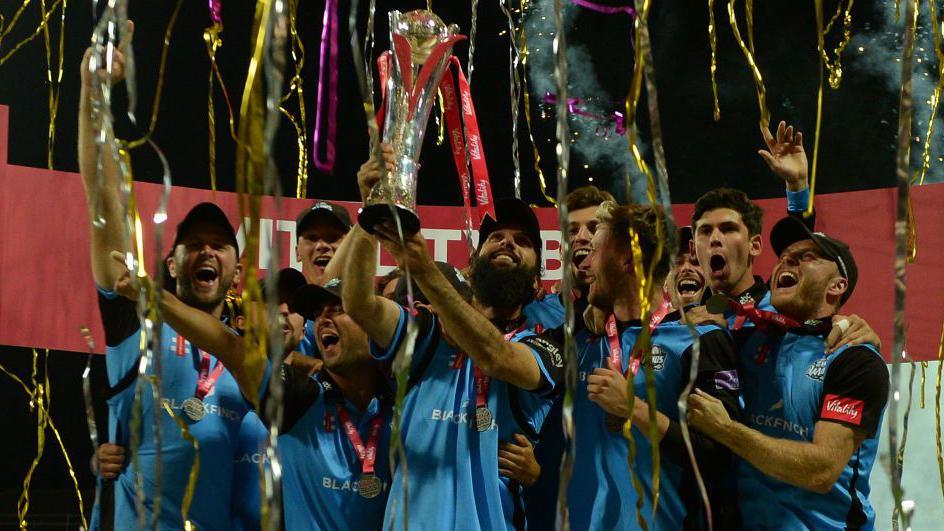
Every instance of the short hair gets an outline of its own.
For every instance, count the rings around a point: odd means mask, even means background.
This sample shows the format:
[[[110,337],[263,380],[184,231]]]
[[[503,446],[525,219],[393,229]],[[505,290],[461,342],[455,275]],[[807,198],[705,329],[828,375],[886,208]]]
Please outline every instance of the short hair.
[[[748,229],[749,235],[753,236],[761,234],[763,222],[763,209],[753,202],[743,191],[729,188],[717,188],[702,195],[696,202],[691,224],[694,230],[698,221],[706,212],[721,208],[731,209],[739,213],[743,222]]]
[[[568,211],[572,211],[592,207],[596,207],[607,201],[615,202],[614,197],[608,192],[600,189],[593,185],[589,185],[577,188],[566,195],[565,202]]]
[[[644,268],[648,270],[656,252],[659,241],[657,230],[657,225],[664,217],[662,208],[658,206],[629,205],[625,206],[618,205],[615,201],[605,201],[599,207],[596,213],[597,218],[601,224],[607,224],[613,233],[618,236],[617,242],[626,249],[631,249],[631,229],[637,234],[642,255]],[[653,271],[654,280],[660,281],[667,276],[670,268],[670,258],[668,248],[663,246],[661,255]]]

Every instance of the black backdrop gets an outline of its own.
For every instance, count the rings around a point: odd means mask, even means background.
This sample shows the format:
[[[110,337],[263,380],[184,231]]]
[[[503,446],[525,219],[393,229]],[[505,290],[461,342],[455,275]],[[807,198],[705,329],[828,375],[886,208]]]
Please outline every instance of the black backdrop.
[[[708,67],[707,11],[702,3],[655,1],[650,22],[672,199],[689,203],[706,190],[719,185],[737,186],[757,198],[781,196],[782,187],[758,158],[757,106],[751,75],[731,33],[723,0],[715,3],[718,32],[718,73],[722,121],[713,122]],[[850,47],[842,88],[825,93],[818,191],[823,193],[889,186],[893,183],[897,92]],[[171,43],[164,93],[155,139],[169,158],[175,184],[208,189],[206,86],[209,65],[201,33],[209,22],[205,1],[184,2]],[[818,81],[813,2],[756,2],[754,16],[757,57],[767,82],[768,102],[773,120],[786,119],[803,129],[811,153]],[[496,197],[512,194],[510,111],[508,91],[506,22],[497,1],[480,1],[473,90]],[[40,37],[0,67],[0,103],[11,107],[9,158],[12,165],[45,166],[48,117],[44,49]],[[353,174],[368,152],[366,132],[352,69],[346,22],[349,4],[341,1],[337,166],[333,177],[312,171],[307,193],[312,197],[354,201],[357,195]],[[581,11],[567,38],[588,48],[605,93],[594,95],[603,101],[618,101],[626,93],[632,68],[628,17]],[[10,525],[24,476],[35,453],[35,421],[18,386],[0,374],[0,398],[6,406],[4,448],[0,481],[0,525]],[[66,16],[64,70],[54,153],[55,169],[76,171],[75,139],[79,62],[90,33],[92,13],[88,2],[70,2]],[[53,387],[53,415],[69,448],[83,488],[92,486],[87,467],[90,449],[82,409],[80,378],[85,356],[71,353],[51,352],[50,376]],[[130,13],[136,24],[135,46],[139,89],[138,119],[148,124],[164,31],[174,4],[171,0],[131,2]],[[52,439],[47,441],[46,456],[34,476],[31,510],[34,524],[61,522],[54,514],[74,513],[70,480]],[[224,43],[217,57],[236,109],[246,71],[252,4],[223,1]],[[460,198],[448,146],[437,146],[431,131],[424,150],[419,202],[438,205],[459,204]],[[310,130],[314,122],[315,84],[323,2],[301,0],[297,22],[307,53],[304,75]],[[233,190],[234,147],[225,129],[225,108],[217,92],[217,158],[220,190]],[[623,176],[612,174],[612,168],[575,154],[571,170],[572,185],[586,184],[588,178],[613,189],[622,188]],[[295,191],[296,150],[293,130],[284,123],[275,149],[284,191]],[[531,111],[545,174],[553,181],[553,112],[544,117],[536,105]],[[540,200],[527,137],[520,134],[523,196],[534,203]],[[468,33],[470,22],[470,2],[433,0],[436,12]],[[29,376],[31,355],[28,349],[0,347],[0,362],[22,378]],[[386,10],[425,7],[425,2],[378,0],[377,49],[386,49]],[[39,4],[35,1],[0,47],[3,54],[32,30],[39,19]],[[885,13],[874,3],[855,3],[853,33],[860,33],[879,23]],[[161,173],[156,157],[143,148],[134,154],[134,169],[138,180],[159,181]],[[9,21],[20,1],[0,4],[0,13]],[[648,141],[645,104],[639,117],[643,141]],[[130,136],[136,132],[122,119],[120,132]],[[460,43],[455,53],[464,60],[469,47]],[[827,14],[836,9],[834,1],[825,1]],[[367,0],[361,2],[364,26]]]

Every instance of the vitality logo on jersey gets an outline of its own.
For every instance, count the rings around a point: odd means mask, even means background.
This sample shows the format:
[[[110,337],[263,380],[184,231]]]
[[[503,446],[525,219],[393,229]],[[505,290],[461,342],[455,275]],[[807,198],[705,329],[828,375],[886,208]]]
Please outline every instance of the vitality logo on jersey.
[[[821,418],[837,420],[857,425],[861,424],[864,405],[863,401],[832,394],[827,394],[824,399],[823,407],[820,414]]]
[[[807,376],[814,380],[823,381],[827,366],[827,358],[822,358],[813,362],[809,367],[807,371]]]

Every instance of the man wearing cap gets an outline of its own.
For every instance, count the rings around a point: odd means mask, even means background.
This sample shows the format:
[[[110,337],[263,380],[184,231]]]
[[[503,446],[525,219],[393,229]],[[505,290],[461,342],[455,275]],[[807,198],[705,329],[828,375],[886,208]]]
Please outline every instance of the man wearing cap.
[[[638,499],[626,461],[630,445],[623,432],[626,419],[631,419],[636,451],[633,467],[643,489],[641,518],[652,519],[655,473],[651,449],[657,444],[663,456],[659,476],[660,508],[651,526],[658,529],[695,529],[708,527],[680,427],[677,399],[688,382],[693,350],[693,336],[676,311],[645,323],[651,333],[651,352],[647,363],[637,344],[644,329],[629,233],[637,234],[643,262],[647,265],[654,259],[658,241],[655,228],[658,220],[656,207],[619,206],[614,202],[604,202],[596,215],[600,223],[593,237],[591,251],[580,266],[589,282],[588,302],[608,316],[604,333],[595,335],[588,329],[577,334],[578,386],[574,401],[575,435],[578,441],[576,459],[568,496],[571,529],[639,529],[634,508]],[[714,326],[698,326],[700,355],[696,383],[711,392],[731,413],[737,413],[737,352],[727,332]],[[691,433],[691,442],[712,501],[716,529],[738,528],[732,495],[725,500],[715,488],[718,480],[734,463],[730,451],[698,433]],[[652,308],[659,308],[663,298],[660,287],[669,270],[669,257],[663,254],[653,272]],[[651,431],[646,380],[647,370],[653,375],[656,394],[655,440]],[[636,396],[633,410],[628,409],[627,378],[632,378]]]
[[[555,333],[537,334],[526,326],[521,308],[530,301],[538,280],[541,242],[536,216],[526,204],[517,200],[496,201],[497,220],[487,216],[481,226],[479,245],[471,264],[473,300],[468,304],[432,262],[425,240],[419,235],[408,236],[403,244],[390,224],[376,226],[377,236],[402,267],[406,266],[436,313],[420,306],[415,312],[374,294],[371,281],[375,270],[376,241],[359,227],[352,228],[350,255],[345,267],[343,297],[346,309],[372,338],[372,355],[387,361],[412,349],[412,357],[408,359],[409,381],[404,406],[402,433],[409,475],[401,462],[396,470],[383,528],[404,528],[403,486],[409,484],[409,526],[427,529],[507,529],[523,523],[519,485],[499,476],[499,444],[520,431],[534,437],[539,432],[561,374],[563,362]],[[408,336],[411,319],[416,323],[417,336]]]
[[[821,233],[814,233],[796,219],[786,218],[777,223],[771,233],[770,243],[780,259],[771,276],[771,303],[781,316],[758,315],[756,328],[741,351],[740,371],[745,414],[744,423],[732,420],[713,398],[698,393],[690,397],[690,423],[726,446],[745,461],[739,468],[740,507],[746,529],[872,529],[875,516],[868,499],[869,475],[876,456],[879,430],[889,388],[887,367],[873,344],[845,345],[828,353],[824,352],[831,319],[852,294],[857,280],[857,267],[847,244]]]

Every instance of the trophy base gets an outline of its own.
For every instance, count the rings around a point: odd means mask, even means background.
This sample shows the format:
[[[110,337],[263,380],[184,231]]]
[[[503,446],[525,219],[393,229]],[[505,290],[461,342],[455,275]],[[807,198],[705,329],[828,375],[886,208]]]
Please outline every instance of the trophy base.
[[[420,228],[420,221],[417,215],[413,211],[401,206],[384,203],[379,203],[363,207],[358,217],[358,222],[368,233],[375,234],[374,226],[388,221],[394,224],[396,223],[392,209],[395,209],[399,218],[404,236],[411,236],[419,232]]]

